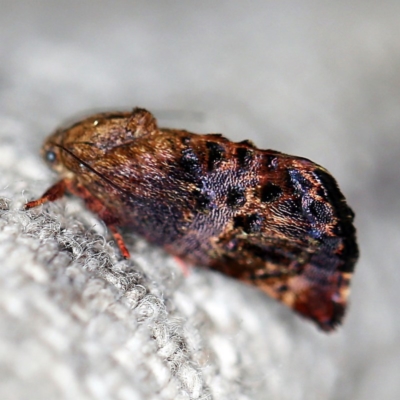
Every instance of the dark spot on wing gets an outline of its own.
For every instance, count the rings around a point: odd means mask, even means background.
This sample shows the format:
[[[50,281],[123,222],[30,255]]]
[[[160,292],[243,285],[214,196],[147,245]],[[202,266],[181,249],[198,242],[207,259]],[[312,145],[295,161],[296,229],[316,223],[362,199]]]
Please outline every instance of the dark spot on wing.
[[[237,187],[232,187],[228,190],[227,197],[227,205],[230,207],[238,207],[242,206],[246,203],[245,190],[244,188],[240,186],[235,186]]]
[[[216,197],[215,191],[209,188],[206,181],[202,181],[199,187],[192,191],[192,195],[195,199],[197,209],[201,211],[208,211],[216,208],[217,206],[215,199]]]
[[[278,186],[270,182],[269,182],[261,188],[261,192],[260,197],[262,202],[269,203],[275,201],[281,196],[283,192],[281,188]]]
[[[248,215],[237,215],[234,219],[234,228],[239,228],[243,229],[244,232],[248,234],[260,232],[262,228],[263,220],[264,220],[262,216],[256,213]]]
[[[195,177],[199,177],[201,174],[201,164],[197,156],[194,152],[192,148],[187,148],[183,150],[182,151],[182,156],[180,160],[180,164],[183,169],[186,173]]]
[[[210,141],[206,141],[206,146],[208,150],[208,171],[212,171],[223,159],[225,154],[225,150],[223,146],[218,143]]]
[[[253,151],[247,148],[238,147],[236,151],[236,154],[239,167],[243,168],[247,168],[250,166],[253,159]]]

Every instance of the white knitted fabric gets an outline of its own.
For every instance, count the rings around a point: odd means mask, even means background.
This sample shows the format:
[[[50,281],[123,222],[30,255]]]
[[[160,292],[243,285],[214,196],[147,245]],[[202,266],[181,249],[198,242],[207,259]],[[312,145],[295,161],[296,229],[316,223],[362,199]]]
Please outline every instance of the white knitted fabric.
[[[71,2],[17,1],[1,1],[0,17],[0,399],[130,399],[257,399],[296,399],[400,399],[400,337],[398,252],[400,216],[398,211],[400,142],[399,27],[400,3],[393,1],[344,3],[239,1],[169,2],[125,1]],[[339,331],[328,336],[257,290],[210,271],[193,267],[185,278],[175,260],[131,234],[124,234],[132,259],[123,262],[102,221],[87,211],[79,199],[68,197],[26,212],[22,210],[24,203],[41,195],[56,179],[39,157],[42,140],[61,122],[94,109],[125,109],[144,106],[158,115],[161,124],[201,132],[222,132],[233,140],[252,139],[260,148],[270,148],[307,157],[331,169],[355,212],[362,256],[356,271],[348,316]]]

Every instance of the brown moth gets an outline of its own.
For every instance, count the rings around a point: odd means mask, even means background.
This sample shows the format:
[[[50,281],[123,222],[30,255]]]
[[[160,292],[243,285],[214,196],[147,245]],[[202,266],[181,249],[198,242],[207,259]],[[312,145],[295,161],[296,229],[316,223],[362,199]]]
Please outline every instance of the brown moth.
[[[329,331],[340,324],[346,307],[350,281],[358,254],[352,210],[348,206],[334,179],[327,170],[307,159],[284,154],[273,150],[260,150],[247,140],[235,144],[219,134],[200,135],[181,130],[159,129],[151,112],[137,108],[130,112],[103,113],[89,117],[65,129],[58,130],[47,139],[42,150],[45,160],[62,178],[40,198],[25,205],[27,209],[58,199],[68,192],[83,198],[88,208],[104,221],[113,235],[123,256],[128,259],[129,254],[119,230],[125,228],[138,234],[189,264],[208,267],[256,286],[266,293],[317,323],[322,330]]]

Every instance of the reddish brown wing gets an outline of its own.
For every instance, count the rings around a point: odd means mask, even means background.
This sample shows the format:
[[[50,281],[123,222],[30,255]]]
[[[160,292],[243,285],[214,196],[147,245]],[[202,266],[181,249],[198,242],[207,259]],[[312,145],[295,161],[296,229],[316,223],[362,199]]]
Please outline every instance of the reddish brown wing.
[[[89,118],[64,131],[58,131],[48,139],[44,147],[44,155],[49,154],[58,161],[51,166],[63,176],[63,180],[52,188],[47,196],[28,204],[28,208],[59,197],[65,189],[85,199],[87,206],[101,217],[113,232],[124,255],[129,255],[115,227],[126,227],[192,264],[209,267],[257,286],[267,293],[318,324],[323,330],[330,330],[340,323],[346,306],[350,279],[358,254],[352,213],[332,176],[324,169],[308,160],[268,150],[259,150],[249,142],[233,143],[220,135],[199,135],[179,130],[159,130],[152,115],[145,110],[135,109],[133,113],[100,114]]]
[[[124,145],[110,148],[100,158],[90,161],[90,167],[79,178],[94,196],[102,199],[108,214],[115,220],[106,222],[130,228],[155,243],[193,264],[207,266],[257,286],[270,295],[286,304],[304,316],[313,320],[324,330],[330,330],[341,321],[347,301],[349,282],[358,253],[353,225],[353,214],[331,175],[324,169],[308,160],[271,151],[261,151],[248,142],[233,143],[218,135],[197,135],[182,131],[162,130],[150,135],[144,135]],[[104,178],[100,181],[93,178],[96,174]]]
[[[325,331],[331,330],[342,321],[348,297],[350,280],[358,254],[353,222],[354,214],[347,205],[333,177],[321,167],[307,160],[277,153],[274,162],[276,166],[276,172],[267,171],[264,164],[260,171],[260,183],[259,200],[254,199],[251,205],[234,217],[232,229],[228,229],[219,236],[218,246],[227,250],[224,256],[213,264],[214,268],[260,287],[265,292],[289,306],[304,316],[313,320]],[[263,207],[262,203],[268,203],[268,208]],[[270,157],[272,152],[263,152]]]

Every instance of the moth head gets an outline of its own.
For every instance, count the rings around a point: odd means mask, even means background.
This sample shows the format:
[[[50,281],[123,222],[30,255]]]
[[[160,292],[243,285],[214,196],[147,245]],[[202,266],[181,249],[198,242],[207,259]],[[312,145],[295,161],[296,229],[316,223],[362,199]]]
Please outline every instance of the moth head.
[[[42,156],[46,163],[49,167],[57,172],[61,172],[62,166],[62,162],[60,152],[60,148],[57,146],[58,145],[47,140],[44,144],[42,148]]]
[[[42,156],[46,163],[51,169],[60,174],[65,175],[67,169],[65,163],[64,156],[61,143],[61,138],[62,132],[57,131],[47,138],[47,139],[43,145],[41,152]]]

